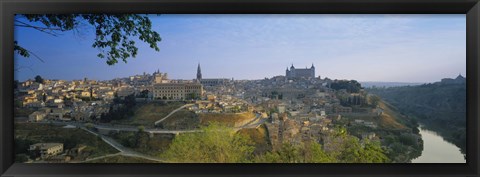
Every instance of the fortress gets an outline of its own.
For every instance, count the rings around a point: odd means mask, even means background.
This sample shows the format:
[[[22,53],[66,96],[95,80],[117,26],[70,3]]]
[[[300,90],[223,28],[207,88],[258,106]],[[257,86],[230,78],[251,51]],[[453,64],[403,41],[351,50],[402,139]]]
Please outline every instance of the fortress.
[[[286,76],[288,79],[301,78],[314,78],[315,76],[315,68],[312,62],[312,66],[309,68],[305,67],[305,69],[296,69],[293,65],[293,63],[290,68],[290,71],[288,67],[287,66],[286,72]]]

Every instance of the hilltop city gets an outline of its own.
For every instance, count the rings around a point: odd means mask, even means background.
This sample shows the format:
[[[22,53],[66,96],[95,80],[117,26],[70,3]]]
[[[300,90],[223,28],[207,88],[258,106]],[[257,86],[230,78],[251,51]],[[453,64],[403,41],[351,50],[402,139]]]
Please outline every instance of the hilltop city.
[[[390,158],[395,162],[408,162],[416,153],[422,138],[414,130],[415,125],[404,124],[399,118],[408,120],[408,116],[402,115],[395,111],[378,97],[370,94],[355,80],[333,80],[315,75],[315,66],[296,68],[293,64],[287,68],[284,75],[257,80],[235,80],[231,78],[203,78],[200,62],[194,80],[169,79],[168,74],[159,71],[104,81],[86,79],[69,81],[65,80],[45,79],[40,76],[23,82],[15,82],[15,107],[16,141],[21,143],[17,147],[16,157],[19,162],[88,162],[120,155],[157,162],[162,162],[155,156],[167,147],[172,138],[179,134],[198,131],[199,126],[215,121],[223,123],[240,131],[268,132],[260,134],[266,138],[256,140],[256,153],[279,148],[285,143],[297,144],[308,141],[316,141],[325,145],[334,140],[330,135],[338,127],[347,127],[349,133],[363,140],[381,142],[384,149],[391,149],[388,138],[397,138],[398,134],[412,139],[413,144],[402,144],[399,151],[408,155],[391,153]],[[35,131],[40,134],[50,131],[56,132],[58,138],[32,137]],[[444,83],[464,82],[465,78],[460,76],[455,79],[444,79]],[[85,142],[80,135],[99,137]],[[146,141],[142,141],[142,136],[134,133],[139,131],[147,133]],[[48,130],[47,125],[56,125],[62,127],[57,130]],[[333,150],[335,146],[325,146],[325,151]]]

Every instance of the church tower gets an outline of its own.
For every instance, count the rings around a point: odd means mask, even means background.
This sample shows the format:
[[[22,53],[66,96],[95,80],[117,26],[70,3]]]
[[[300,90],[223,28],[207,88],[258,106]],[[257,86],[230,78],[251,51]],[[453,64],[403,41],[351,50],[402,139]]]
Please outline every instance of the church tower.
[[[312,65],[310,69],[311,75],[310,77],[313,78],[315,78],[315,68],[313,62]]]
[[[201,64],[198,64],[197,71],[197,80],[201,80],[202,78],[201,70],[200,65]]]

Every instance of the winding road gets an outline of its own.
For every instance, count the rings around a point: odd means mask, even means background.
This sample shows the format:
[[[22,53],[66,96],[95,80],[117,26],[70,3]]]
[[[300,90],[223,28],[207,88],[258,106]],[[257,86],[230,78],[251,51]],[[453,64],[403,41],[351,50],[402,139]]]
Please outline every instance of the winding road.
[[[47,122],[36,122],[39,123],[47,123],[61,125],[68,125],[78,127],[96,136],[100,137],[103,141],[116,149],[121,152],[113,154],[110,154],[85,160],[79,163],[94,161],[99,159],[121,155],[125,156],[141,158],[149,160],[163,163],[167,162],[166,160],[140,153],[128,148],[123,146],[112,138],[86,128],[84,123],[74,122],[52,121]],[[91,125],[98,130],[117,131],[125,131],[136,132],[140,130],[137,127],[119,126],[113,126],[93,124]],[[256,117],[242,126],[236,127],[234,128],[235,132],[244,128],[255,128],[259,126],[264,123],[267,119],[261,117],[261,114],[256,114]],[[198,129],[190,130],[175,130],[153,129],[146,129],[143,131],[153,134],[175,134],[195,132],[199,132],[202,131]],[[192,104],[186,104],[174,110],[167,115],[163,118],[155,122],[155,126],[156,125],[167,119],[169,117],[182,109],[194,105]]]
[[[100,137],[102,140],[119,151],[120,151],[120,153],[112,154],[104,156],[103,158],[118,155],[128,156],[132,157],[136,157],[145,159],[153,161],[162,162],[162,163],[166,162],[165,160],[157,158],[157,157],[147,155],[137,152],[125,147],[111,138],[100,134],[90,130],[84,127],[79,127],[82,129],[90,133]],[[88,159],[82,162],[92,161],[92,159]],[[99,157],[95,158],[93,158],[93,160],[102,159]]]

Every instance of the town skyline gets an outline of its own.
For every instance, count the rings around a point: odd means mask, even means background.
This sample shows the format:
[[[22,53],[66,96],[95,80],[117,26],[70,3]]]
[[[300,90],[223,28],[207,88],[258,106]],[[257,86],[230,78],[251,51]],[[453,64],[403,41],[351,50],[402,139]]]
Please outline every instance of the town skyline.
[[[113,66],[106,65],[104,60],[96,58],[96,50],[89,45],[93,34],[91,29],[82,30],[80,34],[67,33],[56,38],[31,29],[15,28],[15,38],[21,44],[42,58],[44,62],[31,58],[15,57],[15,79],[23,81],[39,75],[45,78],[68,80],[87,78],[97,80],[108,80],[157,71],[168,73],[171,79],[195,79],[196,67],[199,62],[205,78],[233,78],[237,80],[251,80],[267,78],[285,74],[285,69],[292,64],[297,68],[309,67],[313,63],[316,68],[316,77],[365,81],[402,82],[430,83],[445,78],[451,78],[460,74],[466,77],[465,26],[465,15],[277,15],[163,15],[151,17],[153,28],[160,33],[163,40],[159,43],[160,53],[149,49],[147,45],[138,42],[139,55],[126,63],[120,62]]]
[[[144,72],[126,76],[112,78],[110,79],[104,79],[102,80],[93,78],[85,77],[69,79],[47,78],[43,78],[42,76],[43,79],[52,80],[58,80],[73,81],[84,80],[84,79],[100,81],[106,81],[125,78],[136,76],[147,75],[154,75],[154,73],[159,72],[168,75],[170,80],[193,80],[197,79],[193,77],[189,79],[177,78],[172,78],[165,72],[160,71],[162,70],[157,69],[156,71],[150,72]],[[355,80],[359,82],[369,83],[373,83],[377,82],[382,83],[399,83],[412,84],[416,84],[433,83],[438,82],[442,79],[449,78],[454,78],[458,76],[466,77],[466,75],[459,73],[460,74],[450,77],[440,78],[436,81],[428,82],[412,82],[404,81],[406,82],[398,81],[373,81],[369,80],[363,81],[354,79],[342,78],[341,79],[335,78],[331,78],[327,76],[325,77],[321,77],[321,79],[323,79],[327,78],[333,80]],[[266,77],[257,79],[239,79],[223,77],[203,77],[203,79],[217,79],[221,78],[225,79],[242,80],[259,80],[263,79],[268,78],[268,79],[280,76],[288,78],[285,74],[281,75],[278,75],[270,77]],[[35,80],[35,76],[31,78],[26,78],[26,80],[19,80],[20,82],[24,82],[28,80]],[[301,68],[295,67],[298,69],[309,69],[309,67]],[[318,77],[320,76],[315,76]]]

